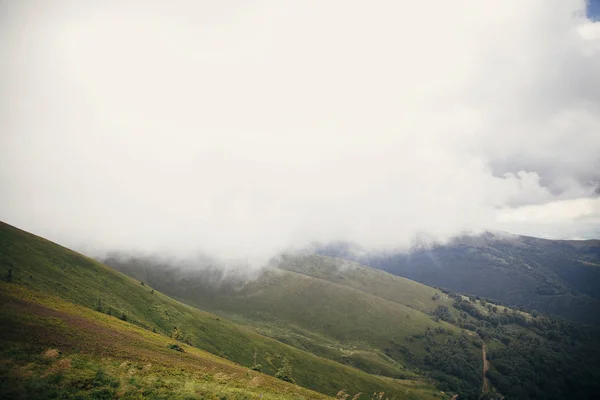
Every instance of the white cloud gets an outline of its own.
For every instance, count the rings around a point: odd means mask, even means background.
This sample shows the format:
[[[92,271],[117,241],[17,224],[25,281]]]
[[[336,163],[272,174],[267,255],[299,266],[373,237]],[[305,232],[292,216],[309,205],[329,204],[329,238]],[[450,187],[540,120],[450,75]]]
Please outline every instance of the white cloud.
[[[592,218],[597,220],[600,216],[600,198],[579,198],[579,199],[556,201],[540,205],[530,206],[525,206],[515,209],[506,209],[499,212],[499,220],[502,222],[508,222],[513,221],[552,224],[562,222],[567,222],[578,219]]]
[[[517,227],[522,233],[550,238],[557,238],[568,239],[575,238],[582,239],[590,236],[579,236],[579,232],[594,232],[597,236],[600,232],[600,198],[579,198],[577,199],[555,201],[538,205],[529,205],[514,209],[503,209],[497,211],[497,220],[501,226],[512,227]]]
[[[127,247],[187,251],[202,249],[219,255],[262,256],[292,244],[300,245],[313,240],[348,239],[378,248],[408,244],[417,232],[444,238],[464,230],[503,229],[518,233],[561,235],[564,230],[581,237],[598,232],[565,209],[596,197],[600,168],[600,26],[582,17],[583,1],[510,0],[493,3],[465,0],[454,2],[389,1],[372,4],[352,1],[324,2],[115,2],[91,3],[72,1],[6,3],[0,45],[6,56],[0,69],[4,82],[0,98],[0,178],[0,218],[73,246],[99,248]]]

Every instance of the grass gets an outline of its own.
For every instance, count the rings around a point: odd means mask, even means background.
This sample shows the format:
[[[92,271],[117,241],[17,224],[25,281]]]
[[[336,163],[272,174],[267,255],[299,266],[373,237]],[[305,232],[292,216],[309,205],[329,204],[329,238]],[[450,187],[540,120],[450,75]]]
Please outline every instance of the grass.
[[[131,276],[148,277],[152,284],[180,301],[202,308],[257,329],[261,334],[325,358],[356,367],[368,373],[396,378],[413,378],[419,365],[414,359],[425,357],[427,344],[422,341],[408,341],[410,337],[440,328],[458,335],[462,329],[442,321],[435,321],[430,314],[441,305],[452,308],[453,301],[445,293],[421,284],[351,262],[324,256],[288,256],[280,259],[278,265],[266,268],[254,279],[235,277],[214,281],[214,271],[182,269],[175,266],[153,264],[153,260],[136,259],[108,261]],[[405,347],[410,350],[410,356],[405,352]]]
[[[104,265],[56,244],[0,222],[0,275],[7,277],[9,269],[13,278],[10,284],[2,284],[3,302],[2,326],[10,327],[9,331],[21,331],[21,336],[8,337],[3,333],[3,347],[9,344],[31,355],[49,346],[60,347],[67,354],[81,354],[102,367],[111,379],[123,380],[118,370],[111,369],[104,359],[144,362],[144,358],[162,360],[168,365],[181,365],[173,368],[194,369],[197,361],[188,359],[201,353],[204,365],[210,360],[221,365],[231,365],[223,357],[248,368],[258,362],[266,374],[275,375],[284,357],[290,360],[297,384],[332,396],[343,388],[349,393],[363,393],[384,392],[391,398],[406,399],[432,398],[440,393],[430,385],[418,380],[385,379],[314,355],[269,338],[217,316],[183,304],[162,294],[148,285],[119,273]],[[26,392],[26,381],[11,378],[20,367],[12,364],[10,356],[3,363],[12,367],[2,370],[2,382],[21,388]],[[34,305],[25,307],[24,320],[17,313],[5,314],[5,304],[19,301]],[[176,351],[167,347],[175,340],[169,337],[175,328],[184,333],[181,337],[194,346],[178,343],[185,352]],[[147,378],[139,378],[132,387],[147,387]],[[41,316],[35,313],[36,307],[44,309]],[[25,334],[35,333],[35,338],[31,340]],[[248,374],[253,372],[236,365]],[[31,343],[43,346],[30,348]],[[100,350],[95,343],[104,343]],[[95,329],[86,329],[90,323]],[[172,385],[178,388],[186,385]]]
[[[0,333],[2,344],[0,355],[0,397],[5,398],[169,398],[181,399],[194,398],[219,399],[326,399],[326,396],[248,369],[190,346],[182,345],[184,352],[173,351],[169,346],[171,339],[150,332],[121,320],[54,298],[43,295],[12,285],[0,283],[2,307],[0,313],[3,329]]]
[[[380,270],[373,269],[351,261],[331,257],[315,255],[306,255],[293,257],[287,256],[282,258],[279,268],[350,287],[414,309],[420,311],[432,311],[440,305],[452,306],[452,300],[445,294],[435,289],[411,280],[393,275]],[[436,295],[440,298],[435,299]]]

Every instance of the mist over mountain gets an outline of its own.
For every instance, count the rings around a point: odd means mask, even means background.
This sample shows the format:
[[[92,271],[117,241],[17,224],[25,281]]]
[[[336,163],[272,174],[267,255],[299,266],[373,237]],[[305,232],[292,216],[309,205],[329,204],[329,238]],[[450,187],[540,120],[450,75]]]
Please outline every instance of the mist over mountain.
[[[598,399],[600,381],[600,0],[322,1],[67,0],[0,1],[0,398],[275,400],[539,400]]]
[[[255,328],[260,333],[292,346],[377,375],[404,380],[414,373],[430,377],[446,393],[459,393],[459,398],[474,399],[484,396],[494,399],[507,398],[554,398],[589,397],[594,384],[582,377],[594,374],[593,360],[600,356],[599,347],[593,340],[598,327],[582,325],[551,316],[559,310],[566,319],[578,319],[587,323],[597,322],[598,301],[575,290],[567,291],[565,283],[555,282],[564,293],[546,293],[547,287],[538,286],[547,270],[559,266],[538,264],[548,260],[540,249],[547,241],[510,235],[467,236],[453,241],[459,248],[453,250],[466,260],[473,249],[480,249],[482,259],[503,255],[502,264],[508,269],[515,268],[518,276],[525,261],[541,269],[530,279],[512,276],[510,281],[492,273],[488,279],[494,281],[500,289],[514,295],[526,284],[540,288],[545,301],[558,308],[547,310],[516,310],[484,296],[431,287],[344,259],[305,253],[288,253],[275,258],[250,280],[242,275],[225,276],[211,267],[160,261],[150,256],[128,256],[123,254],[103,260],[109,265],[137,279],[142,280],[181,301]],[[564,261],[574,254],[582,260],[597,260],[597,242],[588,247],[585,243],[573,244],[549,256],[555,259],[559,253],[565,253]],[[428,243],[410,253],[409,257],[444,247],[452,246]],[[366,253],[346,244],[344,256]],[[478,355],[481,345],[486,364],[481,365]],[[586,347],[576,344],[579,340],[592,340]],[[584,367],[578,363],[582,356],[588,364]],[[478,273],[474,265],[465,272]],[[503,253],[490,251],[490,247],[502,249]],[[454,270],[460,281],[464,272]],[[341,253],[343,246],[339,244],[333,247]],[[443,278],[448,274],[434,270]],[[478,371],[485,369],[482,380]],[[488,266],[478,260],[483,270]]]
[[[506,234],[489,233],[473,236],[459,236],[443,244],[421,239],[409,252],[373,252],[348,243],[338,243],[316,247],[315,252],[357,261],[428,285],[441,287],[460,292],[477,295],[515,306],[562,316],[571,319],[600,324],[600,240],[553,240]]]
[[[353,261],[431,286],[443,288],[469,295],[476,295],[513,307],[550,314],[585,323],[600,324],[600,240],[553,240],[501,233],[486,232],[478,235],[462,235],[443,242],[434,240],[431,236],[423,235],[414,238],[410,247],[397,250],[373,250],[357,244],[339,241],[328,244],[314,243],[303,248],[279,254],[261,264],[228,263],[221,260],[198,256],[174,258],[151,253],[108,252],[97,259],[125,272],[135,272],[140,280],[139,270],[150,271],[146,279],[151,280],[152,271],[164,270],[174,272],[181,278],[188,276],[201,277],[203,281],[217,287],[221,286],[242,287],[259,279],[264,272],[279,266],[286,257],[306,257],[312,254],[320,254],[339,258],[338,269],[344,269],[344,260]]]

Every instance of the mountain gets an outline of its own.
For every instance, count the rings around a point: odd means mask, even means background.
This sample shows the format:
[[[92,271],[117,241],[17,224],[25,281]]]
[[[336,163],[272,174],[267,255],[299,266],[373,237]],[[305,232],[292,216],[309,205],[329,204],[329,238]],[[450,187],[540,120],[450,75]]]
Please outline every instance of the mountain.
[[[217,399],[324,399],[334,395],[338,399],[451,399],[523,399],[593,399],[600,389],[600,329],[550,317],[516,310],[486,300],[437,289],[341,258],[304,254],[284,254],[253,274],[237,273],[210,265],[171,261],[155,257],[116,256],[106,260],[131,276],[124,275],[108,266],[16,228],[0,223],[0,397],[5,398],[198,398]]]
[[[593,398],[598,388],[600,349],[598,329],[512,309],[485,300],[440,290],[350,261],[321,255],[287,254],[277,258],[251,277],[232,274],[201,262],[195,264],[161,260],[155,257],[132,257],[120,254],[103,261],[137,279],[145,278],[155,287],[181,301],[210,311],[256,329],[262,334],[311,353],[359,368],[369,373],[395,378],[425,377],[432,380],[443,392],[460,393],[460,398],[477,399],[483,393],[489,398]]]
[[[391,343],[404,343],[408,337],[436,330],[458,335],[461,330],[443,321],[436,322],[425,311],[432,312],[440,305],[452,306],[452,301],[445,295],[434,301],[436,290],[408,280],[363,267],[358,264],[322,256],[282,256],[273,266],[267,267],[254,280],[241,277],[216,278],[217,271],[153,264],[151,260],[139,259],[106,259],[106,263],[132,276],[139,277],[145,276],[153,286],[181,301],[258,328],[262,333],[294,346],[334,360],[362,368],[366,372],[398,378],[406,378],[414,375],[405,365],[407,356],[400,347]],[[384,283],[393,282],[387,289],[388,299],[357,289],[364,283],[377,291]],[[473,362],[474,380],[479,385],[479,348],[474,346],[468,354]],[[424,344],[415,342],[410,351],[425,354]]]
[[[383,392],[392,399],[428,399],[440,396],[440,392],[420,377],[402,380],[376,376],[287,345],[223,318],[177,301],[161,293],[146,282],[133,279],[82,255],[6,224],[0,222],[0,275],[4,281],[0,285],[0,316],[3,327],[0,331],[0,393],[3,398],[40,398],[63,397],[98,398],[128,397],[183,398],[195,397],[239,399],[256,398],[323,398],[334,395],[343,389],[349,394]],[[299,387],[268,376],[277,375],[284,379],[294,380]],[[247,368],[262,370],[266,375]]]
[[[580,322],[600,324],[600,240],[550,240],[523,236],[486,233],[478,236],[464,236],[456,238],[445,244],[432,244],[414,248],[410,252],[379,253],[358,250],[353,246],[342,243],[319,247],[319,253],[353,260],[427,285],[446,288],[453,291],[481,296],[511,306],[552,314]]]

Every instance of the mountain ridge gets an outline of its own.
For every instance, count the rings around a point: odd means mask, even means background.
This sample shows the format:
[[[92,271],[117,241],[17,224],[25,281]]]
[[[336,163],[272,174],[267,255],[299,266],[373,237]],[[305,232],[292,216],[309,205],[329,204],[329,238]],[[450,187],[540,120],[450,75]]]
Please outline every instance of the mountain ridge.
[[[481,296],[515,307],[545,312],[581,322],[600,324],[600,264],[600,240],[553,240],[524,236],[484,234],[476,236],[463,236],[455,238],[444,244],[432,244],[406,252],[369,252],[346,243],[338,243],[318,246],[315,252],[359,262],[430,286],[441,287],[454,291]]]

